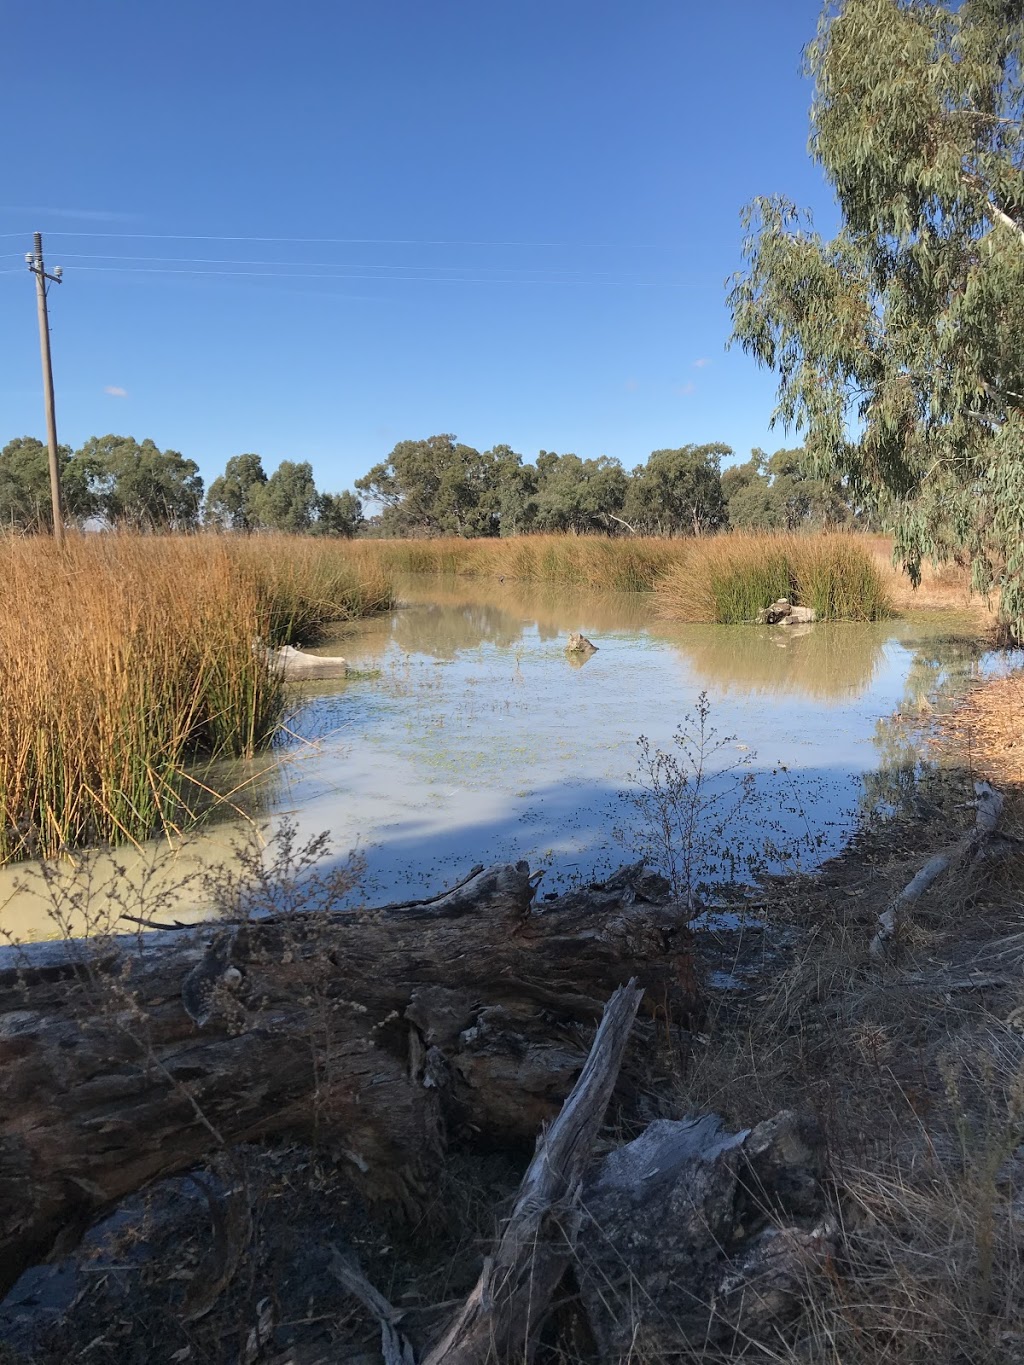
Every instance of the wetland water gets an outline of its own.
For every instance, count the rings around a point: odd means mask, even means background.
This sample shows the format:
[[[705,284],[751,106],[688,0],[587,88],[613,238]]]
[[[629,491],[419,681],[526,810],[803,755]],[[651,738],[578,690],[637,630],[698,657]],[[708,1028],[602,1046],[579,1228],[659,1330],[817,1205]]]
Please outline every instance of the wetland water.
[[[748,836],[764,827],[797,866],[807,867],[840,849],[862,810],[906,800],[920,760],[920,718],[1000,663],[972,643],[969,619],[934,614],[869,625],[836,624],[799,628],[678,626],[656,621],[650,597],[468,579],[408,578],[400,583],[401,606],[384,618],[358,624],[318,652],[343,654],[365,677],[342,683],[305,684],[295,695],[287,733],[258,791],[258,829],[268,837],[282,816],[295,820],[302,838],[326,830],[338,856],[356,847],[366,863],[358,899],[369,903],[432,894],[480,863],[522,859],[547,870],[541,892],[604,873],[635,856],[635,809],[622,797],[637,769],[639,734],[657,748],[672,749],[672,733],[706,690],[718,735],[736,737],[714,760],[718,764],[742,758],[756,775],[758,799],[745,817]],[[205,904],[202,885],[190,882],[174,910],[152,901],[153,892],[207,865],[231,861],[232,845],[254,832],[251,824],[221,820],[190,837],[172,856],[162,847],[93,857],[58,873],[59,895],[91,878],[94,905],[111,883],[130,893],[148,875],[153,880],[133,905],[134,913],[195,918]],[[36,871],[23,866],[0,870],[0,927],[18,939],[53,935]],[[566,637],[579,629],[599,646],[585,659],[565,655]],[[77,927],[78,911],[67,902],[66,914]]]

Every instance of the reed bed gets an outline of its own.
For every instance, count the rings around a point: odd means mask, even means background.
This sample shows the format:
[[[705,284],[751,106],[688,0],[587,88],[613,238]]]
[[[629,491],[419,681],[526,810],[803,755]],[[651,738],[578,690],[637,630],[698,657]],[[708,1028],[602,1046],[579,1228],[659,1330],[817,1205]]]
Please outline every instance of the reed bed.
[[[371,549],[392,572],[484,576],[619,591],[651,591],[659,577],[678,559],[683,542],[653,537],[619,538],[585,535],[545,534],[503,539],[464,539],[382,540],[357,543],[359,549]]]
[[[884,577],[869,550],[854,535],[841,533],[810,535],[736,532],[725,535],[680,542],[681,552],[672,568],[656,584],[659,612],[666,619],[697,623],[741,623],[755,620],[759,611],[776,598],[787,597],[795,604],[813,607],[821,620],[871,621],[892,615]]]
[[[673,620],[700,622],[738,622],[752,620],[763,607],[782,595],[815,608],[822,619],[868,620],[889,614],[885,572],[867,547],[853,534],[730,533],[706,538],[612,537],[589,535],[531,535],[506,539],[467,539],[377,540],[349,544],[349,553],[369,554],[390,572],[496,577],[515,581],[553,583],[598,590],[658,592],[662,612]]]
[[[309,542],[280,537],[238,542],[225,537],[96,535],[71,538],[63,555],[43,538],[0,539],[0,862],[31,855],[51,856],[86,845],[137,841],[179,828],[215,798],[196,769],[198,760],[248,757],[274,733],[284,702],[282,684],[252,643],[259,638],[274,644],[311,639],[326,623],[363,615],[391,604],[390,579],[378,562]]]

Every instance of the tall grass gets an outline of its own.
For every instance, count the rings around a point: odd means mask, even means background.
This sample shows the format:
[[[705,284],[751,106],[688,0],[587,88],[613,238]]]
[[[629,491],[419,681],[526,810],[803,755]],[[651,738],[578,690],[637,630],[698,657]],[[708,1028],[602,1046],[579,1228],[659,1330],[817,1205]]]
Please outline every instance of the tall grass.
[[[391,603],[390,581],[380,565],[309,542],[276,537],[244,542],[215,537],[152,537],[99,535],[71,538],[63,555],[44,539],[0,539],[0,862],[32,854],[51,856],[82,845],[137,841],[188,822],[212,795],[195,773],[195,760],[248,756],[274,732],[284,702],[281,682],[252,644],[259,638],[277,644],[310,637],[328,621],[352,618]]]
[[[503,539],[463,539],[385,540],[360,542],[358,548],[373,551],[382,565],[395,572],[491,576],[526,581],[561,583],[594,589],[625,591],[650,591],[659,577],[678,557],[681,542],[651,537],[625,538],[547,534]]]
[[[682,549],[671,569],[656,584],[661,616],[682,622],[735,623],[754,620],[761,609],[778,597],[787,597],[795,604],[813,607],[820,619],[878,620],[892,613],[883,577],[871,554],[853,535],[840,533],[811,535],[767,533],[734,533],[679,543]]]
[[[763,607],[782,595],[815,608],[822,619],[876,619],[889,613],[883,573],[871,551],[850,534],[730,533],[706,538],[619,537],[562,535],[531,535],[507,539],[465,539],[383,540],[351,544],[350,552],[368,554],[390,572],[484,576],[616,591],[658,591],[664,613],[675,620],[702,622],[738,622],[752,620]]]

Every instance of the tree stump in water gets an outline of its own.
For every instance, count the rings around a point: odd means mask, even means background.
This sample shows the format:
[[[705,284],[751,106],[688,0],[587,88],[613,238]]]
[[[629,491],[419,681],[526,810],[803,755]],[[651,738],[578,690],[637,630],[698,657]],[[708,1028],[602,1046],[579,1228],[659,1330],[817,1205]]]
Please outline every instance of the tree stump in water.
[[[566,652],[570,654],[590,654],[596,652],[597,648],[590,640],[579,632],[571,632],[566,646]]]
[[[583,1065],[605,1000],[632,976],[645,990],[645,1010],[684,1024],[698,1007],[686,908],[671,902],[666,882],[637,864],[594,886],[534,905],[536,879],[523,862],[479,870],[440,898],[369,911],[319,912],[99,941],[33,945],[0,951],[0,1288],[49,1251],[58,1233],[86,1226],[102,1210],[155,1177],[183,1170],[216,1149],[285,1132],[314,1133],[351,1169],[364,1194],[416,1210],[451,1139],[531,1142],[564,1101]],[[625,1066],[620,1083],[628,1090],[643,1074],[641,1047]]]

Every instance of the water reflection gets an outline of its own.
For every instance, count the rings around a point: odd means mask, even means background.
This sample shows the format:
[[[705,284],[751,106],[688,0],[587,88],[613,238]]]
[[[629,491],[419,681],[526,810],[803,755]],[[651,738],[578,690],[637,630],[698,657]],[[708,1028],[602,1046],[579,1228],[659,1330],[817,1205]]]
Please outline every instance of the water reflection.
[[[385,617],[347,628],[323,650],[343,654],[370,679],[308,684],[295,691],[292,713],[275,758],[289,758],[264,789],[272,816],[293,816],[303,837],[328,829],[340,856],[356,846],[366,855],[365,898],[371,902],[430,893],[475,864],[524,858],[548,870],[546,883],[596,876],[629,857],[636,847],[616,836],[625,824],[621,795],[637,765],[637,736],[646,734],[654,748],[671,749],[673,731],[703,690],[711,695],[715,728],[753,756],[779,845],[814,834],[814,857],[821,859],[842,847],[860,805],[905,802],[927,757],[919,717],[940,698],[957,695],[983,665],[976,647],[917,621],[818,626],[799,632],[755,627],[673,626],[654,621],[650,596],[594,593],[546,585],[429,578],[401,583],[403,606]],[[15,887],[25,869],[0,870],[0,927],[17,936],[52,932],[31,896]],[[231,858],[231,841],[247,829],[226,825],[206,830],[164,869],[168,885],[192,868]],[[97,860],[113,879],[108,904],[146,879],[149,862],[168,862],[161,849]],[[597,653],[569,658],[564,645],[574,629],[595,640]],[[203,909],[193,879],[176,917]]]
[[[871,813],[916,812],[928,809],[931,787],[946,780],[940,751],[928,742],[934,716],[946,714],[995,661],[984,652],[980,641],[939,634],[918,642],[907,670],[902,697],[894,712],[877,720],[874,741],[879,758],[878,770],[865,773],[863,807]]]
[[[402,650],[444,660],[454,659],[459,653],[487,644],[506,649],[522,640],[524,624],[496,605],[486,602],[472,602],[458,605],[433,603],[421,605],[416,610],[399,610],[392,618],[391,641]]]
[[[838,623],[791,627],[743,626],[695,626],[658,629],[682,651],[691,670],[714,695],[741,693],[771,696],[799,696],[821,701],[836,701],[861,695],[870,687],[892,629],[885,624]]]

